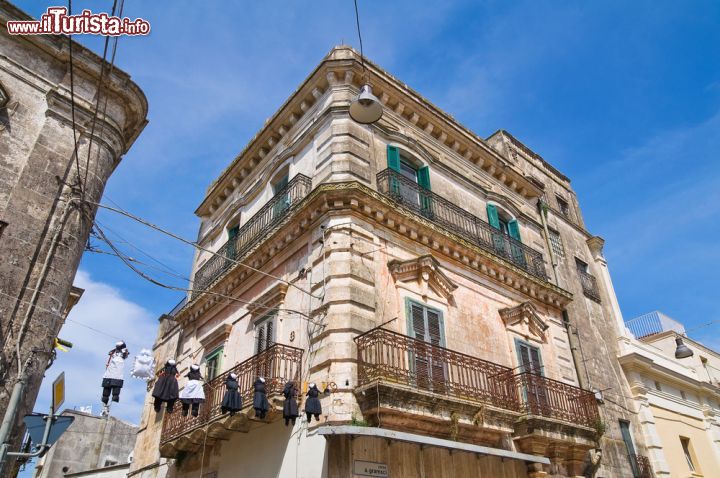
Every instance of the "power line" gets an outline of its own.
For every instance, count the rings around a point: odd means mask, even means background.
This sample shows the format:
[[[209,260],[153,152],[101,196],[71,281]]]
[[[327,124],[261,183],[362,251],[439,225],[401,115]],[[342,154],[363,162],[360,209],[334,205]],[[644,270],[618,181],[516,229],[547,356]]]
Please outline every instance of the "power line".
[[[75,162],[77,175],[78,186],[79,187],[82,195],[83,187],[81,176],[78,154],[76,126],[74,91],[74,77],[73,54],[73,44],[72,35],[68,33],[69,57],[70,77],[71,115]],[[72,0],[68,0],[68,15],[72,15]]]
[[[244,304],[266,309],[268,311],[284,311],[297,314],[303,317],[308,321],[318,326],[324,325],[314,320],[305,313],[292,309],[272,307],[265,304],[260,304],[251,301],[247,301],[213,291],[184,288],[163,283],[151,277],[136,267],[106,236],[100,227],[96,225],[96,229],[100,235],[102,240],[108,245],[123,262],[127,266],[138,275],[155,285],[168,289],[192,293],[200,293],[213,295]]]
[[[191,241],[158,226],[150,222],[130,213],[119,207],[113,207],[98,203],[86,200],[86,202],[117,213],[127,217],[155,230],[200,250],[221,258],[232,263],[249,269],[260,274],[274,279],[286,284],[290,287],[293,287],[318,300],[322,300],[322,298],[311,293],[311,292],[300,287],[291,282],[266,272],[214,251],[204,247],[195,241]]]
[[[110,37],[106,35],[105,40],[100,72],[96,88],[97,98],[91,124],[90,137],[85,167],[85,173],[83,183],[87,186],[90,158],[94,140],[94,136],[98,113],[100,105],[101,93],[103,89],[103,78],[104,74],[108,48]],[[111,16],[115,16],[117,0],[114,0]],[[111,62],[109,76],[112,74],[113,65]],[[115,45],[116,47],[118,37],[114,37]],[[105,106],[107,106],[107,94],[105,97]],[[98,158],[99,160],[100,150],[98,150]],[[113,54],[113,63],[114,61],[114,52]],[[105,120],[103,117],[103,124]]]

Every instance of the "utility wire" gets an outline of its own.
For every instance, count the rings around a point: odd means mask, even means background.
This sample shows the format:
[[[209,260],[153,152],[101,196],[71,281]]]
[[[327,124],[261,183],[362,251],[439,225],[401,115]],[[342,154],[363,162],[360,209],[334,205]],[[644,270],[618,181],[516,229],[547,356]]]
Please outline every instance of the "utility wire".
[[[354,0],[355,13],[357,30],[359,40],[361,57],[361,63],[364,74],[366,70],[364,60],[363,45],[362,41],[360,24],[357,0]]]
[[[68,34],[70,78],[71,113],[72,129],[73,134],[74,154],[77,176],[78,186],[81,192],[83,191],[83,186],[78,155],[78,149],[76,127],[75,111],[74,88],[74,77],[73,54],[73,44],[72,35]],[[72,0],[68,0],[68,15],[72,16]]]
[[[322,325],[314,320],[308,315],[302,312],[296,310],[283,308],[278,308],[243,300],[238,298],[212,291],[192,289],[179,287],[163,283],[151,277],[138,268],[109,240],[100,227],[96,225],[96,229],[102,239],[129,268],[146,280],[153,284],[167,289],[193,293],[199,293],[213,295],[237,302],[247,305],[251,305],[269,310],[285,311],[300,315],[310,322],[316,325]]]
[[[105,66],[110,38],[110,36],[105,36],[104,46],[100,72],[96,88],[97,99],[91,122],[90,136],[85,166],[85,173],[83,183],[87,185],[88,176],[91,152],[94,140],[94,136],[103,88],[103,78],[106,70]],[[117,0],[114,1],[110,17],[115,15]],[[98,158],[99,160],[100,151],[98,148]],[[115,42],[117,42],[117,37],[115,37]]]
[[[86,202],[117,213],[123,215],[155,230],[200,250],[221,258],[232,263],[246,268],[265,276],[275,279],[308,295],[321,301],[321,297],[316,296],[311,292],[300,287],[291,282],[266,272],[234,259],[204,247],[197,242],[188,240],[178,235],[160,227],[126,211],[119,207],[113,207],[98,203],[86,200]]]

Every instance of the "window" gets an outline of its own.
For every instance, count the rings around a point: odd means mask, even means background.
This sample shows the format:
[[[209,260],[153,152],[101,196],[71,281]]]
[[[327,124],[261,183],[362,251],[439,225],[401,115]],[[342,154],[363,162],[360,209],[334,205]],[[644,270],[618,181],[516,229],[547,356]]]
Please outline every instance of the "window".
[[[257,354],[267,349],[275,343],[275,319],[278,311],[273,311],[259,318],[255,325],[255,353]]]
[[[623,420],[619,420],[619,423],[622,437],[626,447],[627,452],[633,475],[633,478],[641,478],[640,468],[638,463],[633,441],[630,429],[630,422]]]
[[[589,274],[589,267],[587,263],[577,258],[576,259],[576,266],[578,271],[582,273]]]
[[[106,459],[103,466],[106,467],[117,465],[118,462],[116,460],[110,459]]]
[[[658,391],[662,391],[662,389],[661,384],[657,381],[655,381],[654,384],[656,390]]]
[[[519,364],[519,368],[522,373],[528,372],[537,375],[543,375],[543,367],[539,348],[521,340],[517,339],[515,341]]]
[[[684,391],[680,391],[681,397],[684,401],[685,400],[687,399],[686,394]]]
[[[4,221],[0,221],[0,237],[2,236],[3,232],[7,226],[8,224],[8,223]]]
[[[432,214],[432,194],[425,191],[431,191],[429,167],[422,164],[403,152],[403,154],[397,146],[387,145],[387,163],[388,169],[395,171],[395,177],[391,176],[390,181],[391,192],[402,201],[410,205],[419,206],[422,214],[427,215]]]
[[[691,472],[697,472],[696,467],[693,459],[694,455],[691,444],[689,438],[684,437],[680,437],[681,446],[682,446],[686,461],[689,468]]]
[[[552,249],[553,253],[559,258],[564,258],[565,256],[564,246],[563,245],[560,234],[556,231],[552,229],[549,229],[549,236]]]
[[[559,211],[560,211],[562,215],[569,219],[570,216],[570,210],[568,202],[559,196],[556,195],[556,199]]]
[[[205,375],[205,380],[209,381],[215,378],[220,373],[221,360],[223,352],[223,347],[219,347],[205,357],[206,370]]]
[[[445,347],[443,319],[441,311],[429,307],[425,305],[408,299],[406,306],[406,318],[410,336],[433,345]],[[446,366],[439,354],[434,354],[431,347],[417,347],[411,353],[411,362],[417,387],[441,393],[445,392],[445,374]]]

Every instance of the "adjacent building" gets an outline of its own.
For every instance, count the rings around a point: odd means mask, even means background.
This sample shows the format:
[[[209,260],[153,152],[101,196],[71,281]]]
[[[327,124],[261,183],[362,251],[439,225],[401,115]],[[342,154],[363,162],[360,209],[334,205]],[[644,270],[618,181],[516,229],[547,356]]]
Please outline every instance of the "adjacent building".
[[[35,467],[34,478],[84,477],[106,478],[117,478],[126,476],[130,465],[138,427],[114,417],[102,417],[74,410],[66,410],[60,415],[73,417],[74,421],[38,462]]]
[[[634,434],[643,436],[648,449],[648,456],[656,477],[705,477],[716,476],[720,467],[720,354],[687,336],[683,325],[660,312],[655,311],[628,321],[626,331],[620,338],[621,350],[620,361],[629,381],[633,398],[639,413],[641,428]],[[634,436],[629,432],[624,438],[630,450],[633,446]]]
[[[639,477],[622,439],[622,428],[639,426],[625,377],[617,361],[617,339],[623,322],[602,251],[603,240],[586,230],[578,201],[569,179],[508,132],[500,130],[484,140],[384,70],[366,60],[364,72],[358,53],[345,46],[334,48],[214,182],[196,212],[200,220],[199,247],[193,262],[192,294],[162,318],[154,353],[159,364],[172,357],[179,361],[181,388],[191,363],[202,364],[207,399],[197,417],[155,412],[147,398],[130,477],[354,476]],[[281,391],[292,380],[304,392],[311,381],[319,385],[323,412],[319,421],[300,418],[294,427],[283,425]],[[369,127],[349,119],[348,107],[367,75],[384,107],[383,118]],[[230,372],[238,373],[245,409],[234,417],[220,413],[225,380]],[[272,412],[261,420],[251,408],[255,378],[265,377]],[[634,454],[644,454],[644,443],[638,438]]]
[[[54,353],[53,342],[63,323],[68,303],[74,301],[72,282],[88,239],[96,208],[108,179],[146,124],[147,102],[143,93],[126,73],[103,62],[101,58],[79,44],[72,43],[72,77],[68,37],[53,35],[10,36],[5,25],[10,20],[28,20],[32,19],[8,2],[1,0],[0,8],[0,418],[5,416],[12,392],[17,384],[25,383],[20,406],[14,415],[12,435],[8,442],[12,451],[17,451],[22,434],[19,430],[23,415],[31,411],[46,368]]]

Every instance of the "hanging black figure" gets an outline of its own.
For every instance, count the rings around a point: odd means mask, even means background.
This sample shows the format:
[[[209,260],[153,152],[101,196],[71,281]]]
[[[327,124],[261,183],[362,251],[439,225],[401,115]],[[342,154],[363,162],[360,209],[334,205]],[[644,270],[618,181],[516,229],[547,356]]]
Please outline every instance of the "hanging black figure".
[[[154,387],[152,396],[154,397],[154,410],[159,413],[163,402],[166,403],[166,408],[168,412],[172,412],[175,403],[179,395],[179,389],[177,379],[178,373],[175,360],[169,359],[166,363],[157,380]]]
[[[322,413],[322,408],[320,400],[318,397],[320,393],[315,383],[309,383],[308,391],[306,395],[308,398],[305,405],[305,410],[307,418],[309,424],[311,420],[311,416],[315,417],[316,421],[320,421],[320,416]]]
[[[119,395],[124,382],[124,365],[125,361],[129,355],[129,353],[124,342],[120,341],[115,344],[115,348],[109,351],[109,356],[106,365],[106,369],[103,376],[102,385],[103,390],[102,397],[102,401],[107,407],[111,393],[113,402],[119,402]]]
[[[266,388],[265,379],[261,377],[258,377],[254,384],[254,394],[253,407],[255,411],[256,416],[261,419],[264,419],[266,415],[269,410],[269,403],[266,397]]]
[[[283,392],[285,399],[283,409],[283,417],[285,421],[285,426],[288,426],[291,420],[294,427],[296,419],[299,415],[297,400],[299,393],[295,382],[291,381],[286,383]]]
[[[179,397],[182,404],[182,415],[186,417],[191,406],[192,408],[192,416],[199,416],[199,406],[205,400],[205,396],[203,386],[203,379],[200,373],[200,367],[194,363],[190,368],[189,372],[186,376],[188,380],[184,388],[180,393]]]
[[[221,412],[224,414],[229,412],[231,416],[242,409],[242,398],[238,390],[239,386],[236,374],[230,373],[225,381],[226,389],[221,405]]]

